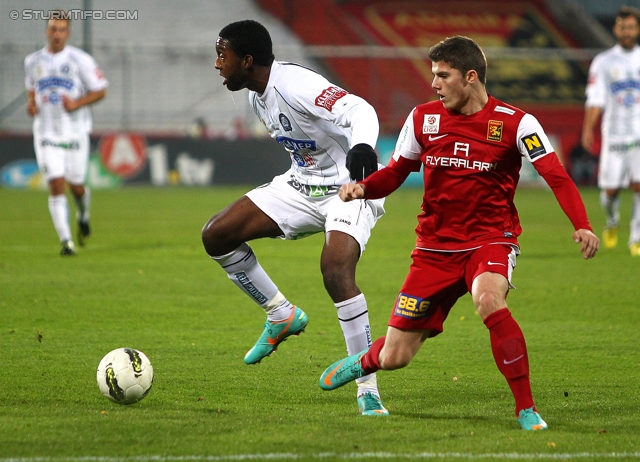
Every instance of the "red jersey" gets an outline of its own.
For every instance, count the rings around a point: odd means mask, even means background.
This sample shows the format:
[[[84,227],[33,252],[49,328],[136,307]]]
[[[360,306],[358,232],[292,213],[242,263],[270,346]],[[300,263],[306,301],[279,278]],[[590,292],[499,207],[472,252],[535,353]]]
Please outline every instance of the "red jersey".
[[[390,165],[363,180],[367,198],[383,197],[399,187],[409,173],[424,168],[424,193],[421,213],[418,217],[417,248],[444,251],[464,251],[491,243],[517,244],[517,238],[522,232],[517,211],[513,201],[523,157],[527,158],[553,189],[561,205],[577,229],[582,228],[590,229],[584,206],[575,185],[559,162],[549,141],[540,124],[532,115],[489,96],[488,102],[481,111],[469,116],[447,110],[439,100],[416,106],[408,117],[401,132]]]

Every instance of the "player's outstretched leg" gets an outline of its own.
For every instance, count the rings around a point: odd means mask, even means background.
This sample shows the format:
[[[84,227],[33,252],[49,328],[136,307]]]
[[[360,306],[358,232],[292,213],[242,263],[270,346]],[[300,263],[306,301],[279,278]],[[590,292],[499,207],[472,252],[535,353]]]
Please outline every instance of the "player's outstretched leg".
[[[256,343],[246,354],[244,360],[246,364],[255,364],[261,361],[264,357],[268,356],[277,349],[278,345],[292,335],[298,335],[304,331],[308,323],[308,316],[299,308],[294,306],[289,317],[282,321],[266,321],[263,332]]]

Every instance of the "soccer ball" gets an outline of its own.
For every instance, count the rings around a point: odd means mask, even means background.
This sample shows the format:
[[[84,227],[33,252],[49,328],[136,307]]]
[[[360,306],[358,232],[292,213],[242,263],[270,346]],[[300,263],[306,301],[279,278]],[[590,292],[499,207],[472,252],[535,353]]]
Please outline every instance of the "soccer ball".
[[[108,353],[100,362],[97,369],[97,382],[102,395],[118,404],[133,404],[143,399],[149,392],[152,386],[154,377],[153,367],[145,354],[140,351],[130,348],[119,348]]]

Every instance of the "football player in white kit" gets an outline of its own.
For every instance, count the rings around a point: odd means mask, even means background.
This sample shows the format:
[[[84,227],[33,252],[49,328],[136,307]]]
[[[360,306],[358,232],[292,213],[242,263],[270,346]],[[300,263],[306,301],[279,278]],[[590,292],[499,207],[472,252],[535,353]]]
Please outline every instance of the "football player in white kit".
[[[622,7],[617,14],[613,31],[618,43],[614,47],[596,56],[591,64],[586,92],[586,108],[582,136],[582,145],[588,150],[592,149],[594,138],[594,128],[602,114],[602,145],[599,164],[598,185],[601,190],[600,198],[607,220],[603,236],[603,243],[606,248],[616,247],[618,240],[619,208],[620,204],[619,193],[622,188],[630,187],[633,192],[633,204],[630,230],[629,247],[631,255],[640,257],[640,47],[637,42],[640,34],[640,12],[634,8]]]
[[[61,255],[70,256],[76,253],[69,222],[69,212],[64,183],[68,183],[77,206],[78,244],[83,247],[90,233],[89,221],[91,197],[89,188],[85,186],[89,154],[89,134],[92,128],[91,112],[89,106],[105,97],[108,83],[99,67],[90,55],[75,47],[66,45],[70,32],[70,19],[61,19],[65,15],[60,11],[53,11],[46,27],[47,46],[40,50],[27,56],[25,60],[25,84],[28,98],[27,113],[34,117],[33,132],[36,157],[40,170],[48,182],[50,194],[48,200],[51,217],[62,246]]]
[[[222,29],[216,43],[217,59],[215,65],[229,90],[237,91],[247,87],[251,105],[273,139],[282,145],[291,157],[291,168],[268,183],[251,191],[211,218],[203,227],[202,238],[206,252],[224,269],[231,280],[266,311],[267,319],[263,333],[244,357],[246,364],[255,364],[272,353],[283,340],[304,331],[308,321],[307,315],[298,307],[291,304],[261,267],[247,242],[259,238],[299,239],[320,232],[326,233],[320,262],[325,288],[334,302],[349,354],[354,354],[368,347],[371,341],[367,304],[355,281],[356,265],[375,224],[384,212],[382,200],[342,202],[337,194],[339,187],[353,179],[362,179],[379,168],[374,149],[379,131],[377,115],[373,107],[364,100],[331,83],[322,76],[300,65],[274,60],[271,38],[266,28],[256,21],[246,20],[232,23]],[[388,415],[380,399],[375,375],[371,374],[358,380],[357,404],[362,415]]]

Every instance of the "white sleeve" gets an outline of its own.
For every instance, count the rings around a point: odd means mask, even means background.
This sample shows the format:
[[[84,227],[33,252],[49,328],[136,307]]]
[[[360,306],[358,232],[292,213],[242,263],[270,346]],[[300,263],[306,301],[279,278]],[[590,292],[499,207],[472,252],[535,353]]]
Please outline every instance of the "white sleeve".
[[[99,91],[107,88],[108,83],[102,71],[93,57],[86,53],[82,53],[78,59],[79,69],[82,81],[86,89],[90,92]]]
[[[585,107],[599,107],[604,108],[606,105],[608,95],[608,91],[605,74],[605,66],[603,66],[604,57],[602,55],[598,55],[593,60],[589,69],[588,80],[585,91],[586,95]]]
[[[413,121],[414,117],[415,107],[410,113],[405,122],[402,128],[396,144],[392,158],[397,162],[401,156],[413,160],[420,160],[422,153],[422,148],[418,142],[415,135],[415,130]]]
[[[33,67],[31,63],[33,55],[30,55],[25,58],[24,64],[25,72],[25,87],[27,91],[35,91],[35,84],[33,80],[32,75],[31,68]]]
[[[352,131],[351,143],[350,148],[361,143],[365,143],[375,148],[379,132],[379,123],[376,111],[370,104],[360,97],[351,94],[347,94],[339,100],[344,104],[334,106],[332,113],[336,116],[335,124],[346,128],[351,127]]]
[[[293,102],[297,105],[297,109],[307,114],[312,118],[323,119],[343,128],[352,128],[351,147],[360,143],[365,143],[375,148],[379,132],[379,122],[375,109],[366,101],[362,98],[349,93],[345,90],[331,83],[321,75],[313,73],[304,83],[304,85],[289,86],[288,90]]]
[[[549,154],[555,152],[547,136],[542,127],[536,118],[530,114],[525,114],[519,124],[517,132],[517,145],[520,153],[532,162]]]

